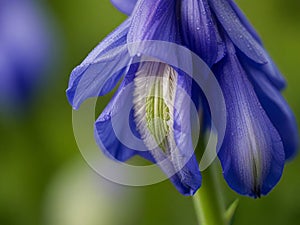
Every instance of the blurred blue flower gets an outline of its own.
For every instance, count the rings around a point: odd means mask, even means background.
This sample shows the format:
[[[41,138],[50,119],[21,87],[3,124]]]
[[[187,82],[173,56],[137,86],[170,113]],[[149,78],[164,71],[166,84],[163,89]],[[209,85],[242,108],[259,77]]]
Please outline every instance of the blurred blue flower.
[[[0,3],[0,110],[8,112],[22,111],[22,107],[26,107],[33,94],[34,90],[39,87],[39,83],[43,78],[43,73],[49,57],[50,43],[50,37],[45,17],[38,6],[32,0],[1,0]]]
[[[176,143],[179,147],[179,155],[171,158],[169,165],[161,168],[167,173],[171,170],[177,171],[178,166],[182,169],[170,178],[181,193],[189,195],[194,193],[201,186],[201,178],[194,154],[187,162],[184,157],[192,151],[191,137],[186,136],[182,139],[176,129],[177,125],[190,130],[189,107],[185,106],[186,100],[177,90],[182,87],[192,98],[203,97],[199,90],[195,91],[191,81],[184,73],[168,65],[160,63],[144,63],[132,65],[116,74],[109,73],[129,52],[117,53],[108,57],[102,57],[111,49],[131,43],[148,40],[166,41],[185,46],[202,58],[213,71],[224,94],[227,112],[227,124],[225,137],[218,154],[223,170],[224,177],[231,188],[240,194],[256,197],[267,194],[279,181],[286,161],[295,155],[298,144],[298,135],[295,119],[292,112],[280,93],[285,86],[285,81],[264,48],[258,35],[232,0],[190,0],[186,1],[174,0],[126,0],[120,1],[112,0],[119,10],[131,15],[126,21],[95,48],[85,60],[72,72],[67,93],[68,98],[72,106],[77,109],[82,101],[91,96],[104,95],[113,89],[125,71],[126,75],[112,100],[97,120],[95,126],[95,135],[101,149],[106,149],[113,158],[124,162],[137,153],[155,163],[171,155],[174,150],[170,140],[174,137]],[[131,128],[135,134],[143,139],[148,150],[151,137],[160,145],[155,151],[136,151],[127,147],[115,136],[111,119],[122,112],[122,107],[132,101],[135,109],[130,118]],[[147,98],[152,92],[159,93],[169,89],[169,93],[161,98]],[[179,121],[175,115],[174,107],[184,114],[184,121]],[[133,92],[125,92],[126,86],[134,82]],[[162,119],[162,123],[152,123],[151,119],[156,118]],[[148,77],[155,74],[153,84]],[[174,106],[168,105],[169,101],[174,102]],[[203,117],[210,117],[207,112]],[[144,50],[139,48],[142,56]],[[203,109],[208,107],[203,103]],[[85,85],[78,85],[81,81]],[[126,125],[125,118],[122,125]]]

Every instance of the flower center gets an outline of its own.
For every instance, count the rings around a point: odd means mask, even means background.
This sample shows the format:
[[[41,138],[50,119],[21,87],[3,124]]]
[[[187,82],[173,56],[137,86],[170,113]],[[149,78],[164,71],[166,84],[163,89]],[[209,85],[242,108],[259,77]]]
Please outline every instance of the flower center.
[[[167,138],[170,132],[170,128],[168,124],[168,121],[170,121],[170,112],[169,108],[164,100],[162,96],[162,90],[163,88],[162,83],[159,79],[155,85],[154,83],[151,89],[150,94],[146,99],[146,119],[147,127],[152,135],[153,135],[156,142],[161,149],[166,153],[168,148],[168,143]],[[158,91],[158,95],[157,97],[155,91]]]
[[[145,144],[149,150],[157,149],[158,148],[166,155],[170,154],[174,142],[172,129],[174,120],[173,119],[174,108],[173,103],[174,104],[177,75],[176,71],[166,64],[154,62],[147,62],[142,64],[141,64],[134,81],[135,82],[134,101],[135,121],[137,125],[137,128]]]

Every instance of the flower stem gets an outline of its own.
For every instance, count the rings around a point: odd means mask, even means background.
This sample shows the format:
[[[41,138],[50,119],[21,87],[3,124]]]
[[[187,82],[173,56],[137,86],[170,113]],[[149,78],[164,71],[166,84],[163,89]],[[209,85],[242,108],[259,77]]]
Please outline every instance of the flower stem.
[[[203,182],[201,187],[194,196],[193,199],[199,225],[226,225],[225,220],[225,208],[223,202],[222,196],[220,190],[220,185],[218,184],[218,180],[216,174],[216,166],[214,162],[209,168],[202,172],[203,178]]]

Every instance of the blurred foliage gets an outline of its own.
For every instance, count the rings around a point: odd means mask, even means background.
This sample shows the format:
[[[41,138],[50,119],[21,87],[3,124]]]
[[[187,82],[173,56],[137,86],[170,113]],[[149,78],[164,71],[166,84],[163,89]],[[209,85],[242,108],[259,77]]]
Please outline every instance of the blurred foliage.
[[[89,52],[98,42],[123,21],[126,17],[115,9],[108,0],[80,0],[76,1],[66,0],[49,0],[43,2],[49,9],[54,19],[53,23],[58,26],[57,33],[60,43],[57,43],[57,57],[59,62],[51,71],[53,78],[39,95],[31,109],[27,114],[20,118],[0,118],[0,225],[31,225],[46,224],[44,215],[47,208],[45,204],[49,187],[52,181],[60,172],[63,167],[75,158],[81,158],[72,133],[71,108],[66,99],[65,92],[70,72]],[[293,0],[254,0],[250,1],[240,0],[237,2],[260,33],[267,49],[285,75],[289,85],[284,94],[299,120],[300,120],[299,87],[300,77],[298,73],[300,45],[300,36],[299,1]],[[269,196],[256,200],[238,196],[230,190],[221,178],[225,191],[224,196],[228,204],[237,198],[241,199],[235,218],[235,224],[251,225],[255,224],[290,225],[299,224],[300,216],[300,181],[299,177],[300,165],[300,156],[286,165],[282,179]],[[139,196],[140,202],[138,207],[126,199],[126,207],[132,207],[131,214],[132,220],[129,224],[149,225],[156,224],[196,224],[196,218],[194,213],[191,199],[180,195],[170,183],[167,181],[153,186],[136,188],[120,187],[125,190],[131,190],[131,194]],[[115,209],[116,218],[123,208]],[[108,98],[103,98],[103,104],[108,103]],[[66,214],[70,209],[66,203]],[[125,225],[121,220],[120,224]]]

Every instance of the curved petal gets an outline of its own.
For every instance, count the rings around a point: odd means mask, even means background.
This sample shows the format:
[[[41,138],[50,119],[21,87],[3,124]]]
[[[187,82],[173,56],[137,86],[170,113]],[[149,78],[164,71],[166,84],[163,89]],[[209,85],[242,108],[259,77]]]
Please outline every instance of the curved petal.
[[[83,62],[72,71],[67,92],[67,96],[70,103],[75,109],[79,108],[80,104],[87,98],[100,95],[104,95],[113,89],[124,72],[130,60],[128,53],[127,55],[126,40],[127,34],[131,20],[128,19],[97,46],[87,57]]]
[[[290,108],[285,100],[278,90],[272,85],[263,73],[245,62],[243,65],[249,75],[249,77],[253,84],[256,93],[259,99],[261,104],[268,115],[272,123],[277,130],[280,135],[284,145],[285,155],[286,159],[290,159],[296,154],[299,143],[299,137],[296,120]]]
[[[257,68],[262,71],[266,74],[268,78],[278,90],[280,90],[284,89],[286,85],[286,81],[277,67],[267,52],[266,55],[266,56],[268,60],[268,63],[263,65],[258,65]]]
[[[197,1],[199,0],[189,0],[181,3],[181,13],[180,17],[181,21],[181,31],[183,38],[184,45],[185,45],[194,52],[201,58],[210,66],[214,64],[217,60],[219,55],[224,56],[224,48],[222,48],[222,43],[219,36],[216,26],[213,20],[207,0]],[[223,53],[220,53],[220,50],[223,51]]]
[[[132,65],[129,71],[122,82],[120,86],[108,105],[100,115],[96,121],[95,126],[95,137],[99,146],[104,153],[109,157],[115,160],[121,161],[125,161],[138,153],[150,161],[155,162],[151,155],[147,152],[147,149],[143,142],[139,140],[140,136],[136,129],[136,126],[134,122],[134,118],[132,110],[133,90],[132,82],[138,65]],[[130,139],[130,145],[126,140]]]
[[[229,55],[216,67],[216,73],[221,87],[223,91],[227,107],[227,126],[224,141],[218,154],[223,168],[224,177],[231,188],[241,194],[251,196],[256,198],[267,194],[277,183],[282,175],[285,159],[284,148],[280,136],[262,107],[245,72],[240,64],[236,55],[235,55],[233,46],[228,46]]]
[[[199,138],[199,127],[200,125],[197,120],[198,116],[198,112],[191,95],[193,82],[191,77],[179,70],[176,70],[177,74],[177,85],[175,96],[174,103],[174,111],[173,115],[174,119],[173,129],[175,142],[179,152],[180,151],[179,160],[188,161],[180,172],[182,173],[181,177],[184,179],[184,183],[188,184],[191,189],[190,191],[192,195],[196,192],[201,185],[202,179],[201,175],[199,171],[199,166],[197,162],[196,158],[194,154],[194,147],[192,138],[194,134]],[[194,106],[195,111],[191,110]],[[195,133],[191,132],[195,131]],[[186,159],[190,158],[190,160]]]
[[[146,146],[144,146],[142,142],[131,143],[129,146],[124,140],[128,139],[129,135],[135,135],[136,138],[140,138],[139,134],[136,130],[136,126],[134,122],[134,117],[133,112],[130,112],[127,119],[123,114],[123,111],[119,107],[129,102],[125,102],[131,99],[132,95],[124,94],[124,87],[121,87],[116,94],[109,104],[98,118],[95,124],[95,138],[101,150],[109,157],[114,160],[117,160],[122,162],[126,161],[135,155],[139,155],[145,158],[150,161],[156,163],[152,156],[147,150]],[[130,130],[124,129],[129,121],[129,126]]]
[[[137,4],[135,12],[132,16],[132,24],[129,31],[127,39],[129,43],[135,43],[146,40],[155,40],[175,42],[178,38],[178,33],[176,23],[177,25],[176,10],[176,1],[172,0],[155,0],[157,1],[149,0],[140,0]]]
[[[243,54],[257,64],[256,66],[260,68],[260,70],[264,70],[268,77],[274,84],[279,90],[285,87],[285,80],[277,68],[267,52],[261,44],[258,38],[258,36],[246,21],[241,12],[237,10],[239,8],[230,1],[224,0],[211,0],[209,2],[219,21],[226,32],[232,41]]]
[[[265,51],[263,48],[252,35],[245,27],[227,0],[211,0],[209,2],[217,18],[222,25],[225,30],[230,38],[237,47],[248,57],[259,64],[264,64],[268,62],[265,55]]]
[[[262,42],[259,35],[252,25],[248,20],[245,15],[233,0],[228,0],[232,8],[235,12],[239,18],[239,19],[244,26],[247,30],[256,40],[256,41],[262,45]]]
[[[276,89],[281,90],[285,88],[286,86],[286,81],[269,55],[266,52],[266,56],[268,60],[269,61],[265,64],[258,64],[252,61],[244,55],[241,51],[237,50],[238,55],[241,61],[246,63],[243,63],[247,65],[258,71],[261,71],[261,75],[262,75],[268,79]],[[255,73],[251,73],[248,75],[253,76],[251,75],[256,75]]]
[[[161,168],[170,178],[180,192],[185,195],[193,195],[201,185],[201,177],[197,161],[194,155],[192,142],[190,114],[188,99],[190,90],[185,91],[187,86],[190,89],[191,82],[183,76],[182,76],[172,68],[164,63],[150,62],[146,62],[141,65],[134,81],[135,85],[134,103],[135,121],[137,125],[137,129],[140,134],[142,139],[156,162]]]
[[[120,11],[128,15],[130,15],[132,12],[136,4],[137,0],[110,0],[113,5]]]
[[[174,103],[174,120],[173,129],[175,142],[179,152],[179,160],[183,160],[186,164],[179,172],[184,184],[185,182],[189,188],[190,186],[190,194],[194,194],[198,189],[201,185],[202,179],[201,175],[199,171],[199,166],[197,162],[196,158],[194,154],[194,147],[192,137],[194,135],[199,136],[199,125],[197,120],[198,116],[196,107],[195,105],[194,111],[191,111],[194,103],[191,97],[192,89],[192,78],[187,75],[181,71],[176,70],[177,74],[177,85],[175,96]],[[198,129],[193,135],[191,132],[196,129]],[[192,127],[192,122],[194,126],[195,125],[194,129]],[[190,160],[186,159],[190,158]]]

